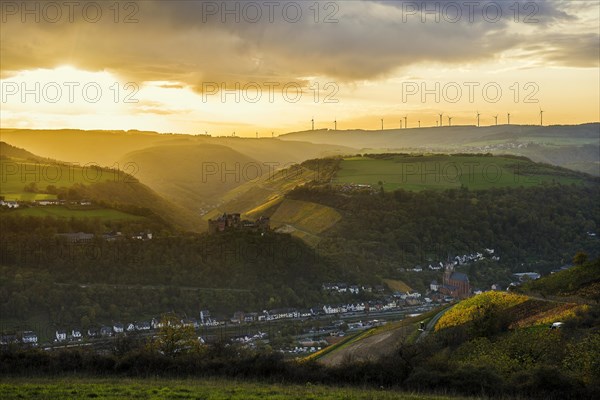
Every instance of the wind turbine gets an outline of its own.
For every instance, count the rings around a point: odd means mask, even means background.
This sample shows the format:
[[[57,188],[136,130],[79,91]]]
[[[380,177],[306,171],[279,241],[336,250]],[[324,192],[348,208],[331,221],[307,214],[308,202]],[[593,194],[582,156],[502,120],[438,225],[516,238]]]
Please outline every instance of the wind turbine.
[[[334,122],[334,130],[337,131],[337,119],[335,119]]]
[[[507,124],[510,125],[510,115],[512,114],[508,113],[507,114]]]
[[[421,128],[421,122],[419,119],[418,123],[418,127]]]
[[[400,129],[404,128],[403,127],[402,117],[401,119],[400,117]]]
[[[450,116],[448,116],[449,126],[453,126],[451,124],[452,120],[452,117]]]
[[[477,110],[477,126],[480,127],[480,114]]]
[[[311,120],[312,125],[312,129],[314,132],[314,116]]]
[[[404,126],[406,130],[408,128],[407,121],[407,116],[404,116]]]
[[[540,106],[540,126],[543,126],[543,115],[544,111],[543,111]]]
[[[443,113],[440,113],[439,116],[440,117],[439,124],[440,127],[443,126],[443,122],[442,117]]]
[[[381,129],[383,132],[384,128],[384,120],[382,117],[381,122]]]
[[[495,125],[498,125],[498,115],[497,115],[493,118],[495,118]]]

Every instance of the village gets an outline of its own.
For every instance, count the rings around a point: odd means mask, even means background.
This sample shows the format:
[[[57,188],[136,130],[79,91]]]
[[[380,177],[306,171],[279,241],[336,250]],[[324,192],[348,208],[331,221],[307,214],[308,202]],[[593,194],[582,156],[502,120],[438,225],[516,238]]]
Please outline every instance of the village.
[[[12,200],[6,200],[4,196],[0,196],[0,207],[5,207],[11,209],[15,209],[28,206],[32,206],[34,207],[39,206],[43,207],[50,206],[64,206],[66,205],[84,207],[89,207],[93,205],[92,201],[86,200],[80,200],[76,201],[72,200],[46,199],[30,201]]]
[[[294,345],[288,343],[277,350],[291,354],[313,352],[338,341],[348,333],[369,329],[396,320],[426,312],[442,304],[447,304],[474,295],[481,294],[484,290],[471,288],[468,276],[454,269],[462,263],[476,260],[484,256],[479,253],[470,255],[458,256],[452,263],[429,265],[430,269],[437,271],[443,269],[442,281],[433,280],[425,292],[392,290],[384,285],[348,284],[343,282],[322,284],[320,289],[326,293],[356,297],[356,301],[348,301],[343,303],[323,304],[304,309],[294,308],[282,308],[250,312],[236,311],[229,317],[213,315],[210,310],[201,310],[198,317],[176,316],[177,326],[194,328],[200,342],[215,340],[215,332],[219,332],[219,337],[253,347],[259,342],[269,344],[272,327],[301,322],[305,327],[292,338]],[[122,323],[118,322],[85,329],[74,327],[53,329],[43,345],[35,331],[26,330],[17,334],[0,336],[0,345],[42,346],[48,349],[65,345],[90,345],[125,336],[136,335],[154,336],[164,325],[164,320],[158,316],[148,320]],[[541,274],[530,272],[514,274],[516,280],[506,288],[494,283],[488,290],[508,290],[526,280],[539,278]],[[377,298],[369,301],[359,300],[360,294],[369,293]],[[411,270],[418,273],[420,269],[416,267]],[[487,255],[494,254],[490,248]],[[229,332],[224,336],[223,331]]]
[[[213,340],[217,337],[251,346],[261,343],[276,342],[272,327],[300,323],[303,327],[285,342],[277,344],[277,350],[287,353],[310,353],[332,344],[344,337],[348,333],[364,330],[428,311],[442,304],[446,304],[484,292],[480,289],[472,288],[468,276],[455,268],[488,259],[495,261],[500,260],[493,249],[486,248],[481,252],[458,255],[445,261],[433,262],[424,268],[419,265],[409,268],[398,268],[399,273],[420,274],[425,269],[440,275],[440,282],[436,278],[421,292],[413,290],[396,290],[385,284],[374,285],[340,282],[323,282],[320,288],[325,297],[337,298],[336,302],[324,303],[308,308],[279,308],[267,310],[237,311],[230,316],[212,314],[210,310],[203,310],[196,316],[178,315],[172,311],[167,312],[177,321],[176,326],[194,328],[201,343]],[[18,345],[27,347],[38,346],[48,349],[64,346],[103,345],[110,341],[126,336],[139,335],[153,337],[164,325],[163,317],[157,316],[147,320],[123,322],[113,321],[104,325],[82,328],[78,327],[52,326],[39,336],[33,328],[0,336],[0,346]],[[254,221],[243,220],[239,213],[221,215],[208,221],[208,232],[212,235],[228,231],[247,230],[257,232],[270,231],[270,219],[264,216]],[[84,232],[62,233],[55,235],[71,244],[86,244],[98,239],[109,241],[126,239],[151,240],[154,234],[146,230],[130,236],[117,232],[109,232],[99,235]],[[39,200],[26,205],[37,207],[68,204],[65,200]],[[525,279],[538,279],[540,274],[526,272],[515,274],[516,280],[510,285],[515,286]],[[8,202],[2,199],[0,205],[9,208],[18,208],[22,204],[18,202]],[[71,203],[77,207],[89,207],[94,205],[86,200]],[[489,290],[509,290],[510,287],[493,284]]]

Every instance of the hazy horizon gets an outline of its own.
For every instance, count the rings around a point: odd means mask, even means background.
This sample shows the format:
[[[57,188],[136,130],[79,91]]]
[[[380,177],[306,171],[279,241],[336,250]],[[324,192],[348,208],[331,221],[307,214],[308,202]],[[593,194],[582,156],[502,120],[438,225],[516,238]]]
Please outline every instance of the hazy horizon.
[[[600,120],[599,36],[598,32],[600,3],[592,1],[497,2],[367,1],[303,3],[285,0],[280,2],[156,1],[105,3],[83,1],[72,7],[57,1],[50,5],[32,1],[2,3],[1,77],[3,110],[0,120],[2,127],[45,129],[153,130],[162,132],[207,133],[217,136],[269,137],[287,132],[311,130],[313,118],[316,129],[351,129],[380,130],[382,118],[385,130],[403,127],[435,127],[441,112],[443,125],[476,125],[479,112],[481,125],[505,124],[511,113],[511,124],[540,124],[540,111],[544,110],[543,125],[578,124]]]

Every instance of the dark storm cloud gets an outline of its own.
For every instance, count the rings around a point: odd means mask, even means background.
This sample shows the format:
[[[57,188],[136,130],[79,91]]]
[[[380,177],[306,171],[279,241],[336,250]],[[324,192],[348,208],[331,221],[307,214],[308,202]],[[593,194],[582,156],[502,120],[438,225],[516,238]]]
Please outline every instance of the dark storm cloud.
[[[251,82],[298,82],[301,77],[324,75],[336,80],[351,81],[383,77],[399,68],[422,62],[455,63],[487,61],[510,49],[527,49],[530,56],[569,66],[598,66],[597,50],[599,37],[597,31],[576,33],[552,30],[556,24],[576,24],[579,18],[564,1],[527,2],[501,1],[417,1],[354,1],[320,2],[318,16],[313,2],[159,1],[139,1],[137,8],[125,8],[128,2],[120,3],[119,15],[102,2],[102,18],[95,22],[76,11],[72,22],[65,16],[56,22],[49,22],[40,8],[40,22],[36,23],[30,15],[25,23],[20,22],[23,16],[3,6],[2,40],[0,44],[3,75],[20,69],[47,68],[69,63],[88,70],[109,70],[135,81],[156,80],[182,82],[201,92],[204,82],[246,83]],[[295,21],[297,5],[303,16]],[[257,19],[256,8],[260,8],[262,15]],[[423,13],[437,9],[437,15]],[[87,2],[79,2],[82,9]],[[515,15],[515,3],[519,12]]]

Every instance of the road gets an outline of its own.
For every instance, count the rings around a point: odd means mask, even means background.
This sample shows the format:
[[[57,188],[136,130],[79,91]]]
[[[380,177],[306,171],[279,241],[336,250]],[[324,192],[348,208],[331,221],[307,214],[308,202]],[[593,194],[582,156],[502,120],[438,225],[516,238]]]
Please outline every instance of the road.
[[[449,310],[455,306],[456,305],[453,305],[437,313],[426,325],[424,330],[423,330],[419,336],[416,341],[417,343],[424,339],[433,329],[440,318]]]

